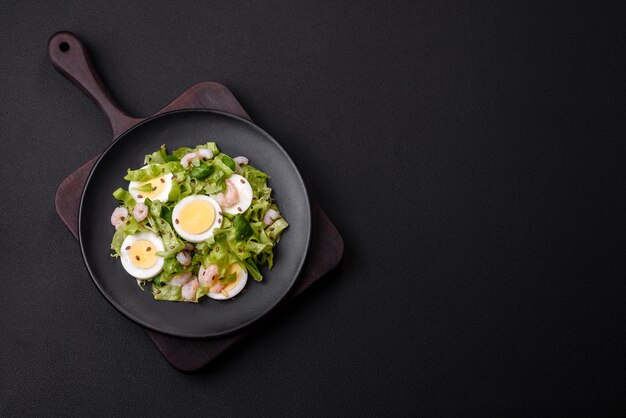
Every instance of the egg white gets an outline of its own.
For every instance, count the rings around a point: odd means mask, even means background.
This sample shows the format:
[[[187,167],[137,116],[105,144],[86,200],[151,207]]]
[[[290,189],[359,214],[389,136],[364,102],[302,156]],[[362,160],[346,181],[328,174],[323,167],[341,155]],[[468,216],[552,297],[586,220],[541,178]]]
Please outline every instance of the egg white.
[[[123,242],[121,248],[121,262],[124,269],[132,276],[138,279],[148,279],[153,277],[160,273],[164,265],[164,260],[161,256],[156,256],[157,259],[155,264],[151,267],[147,269],[143,269],[137,266],[131,261],[129,251],[125,249],[138,241],[146,240],[153,244],[155,251],[164,251],[164,244],[161,238],[151,232],[141,232],[136,234],[127,236]]]
[[[253,195],[252,187],[248,181],[242,176],[238,174],[234,174],[229,177],[229,179],[233,184],[238,192],[239,198],[237,202],[231,206],[222,208],[224,212],[234,215],[245,212],[250,206],[252,201]],[[216,199],[217,194],[212,196]],[[226,189],[222,192],[226,194]]]
[[[241,269],[241,278],[238,273],[238,279],[233,288],[229,291],[228,291],[226,296],[223,292],[215,293],[210,291],[206,294],[211,298],[217,300],[224,300],[229,299],[234,297],[242,291],[245,286],[247,282],[248,274],[245,269],[240,267]]]
[[[162,202],[167,202],[170,193],[172,188],[172,184],[171,173],[167,173],[162,176],[165,182],[161,193],[153,198],[150,199],[153,201],[158,200]],[[143,197],[143,193],[134,189],[137,187],[141,186],[142,181],[131,181],[129,185],[129,192],[135,200],[137,202],[144,202],[147,197]],[[142,169],[147,167],[150,165],[146,165]],[[142,194],[142,197],[137,197]]]
[[[178,235],[190,242],[198,243],[206,240],[212,236],[215,229],[220,227],[223,219],[221,212],[222,210],[219,204],[211,197],[203,195],[192,195],[184,198],[179,202],[175,206],[172,213],[173,226]],[[193,234],[183,229],[181,225],[176,223],[175,220],[179,218],[180,212],[187,204],[193,201],[200,201],[198,200],[207,201],[212,205],[215,211],[215,218],[213,223],[207,231],[199,234]]]

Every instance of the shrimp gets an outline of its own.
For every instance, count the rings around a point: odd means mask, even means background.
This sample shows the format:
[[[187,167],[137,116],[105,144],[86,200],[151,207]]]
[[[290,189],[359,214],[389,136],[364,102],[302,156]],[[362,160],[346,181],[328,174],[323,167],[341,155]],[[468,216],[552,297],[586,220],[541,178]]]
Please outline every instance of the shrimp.
[[[220,206],[225,207],[231,207],[239,201],[239,194],[234,184],[228,179],[225,181],[227,188],[227,193],[219,193],[216,197],[216,199],[220,205]]]
[[[117,229],[122,225],[128,216],[128,211],[126,208],[122,207],[119,207],[115,208],[111,216],[111,224]]]
[[[147,216],[148,214],[148,206],[141,202],[138,202],[135,206],[133,210],[133,215],[135,219],[139,222],[143,221]]]
[[[181,290],[181,294],[184,299],[188,301],[194,301],[196,297],[196,291],[198,287],[198,281],[196,277],[193,277],[189,282],[182,286]]]
[[[197,155],[198,157],[206,160],[207,159],[211,159],[213,156],[213,154],[211,150],[205,149],[201,149],[197,151]]]
[[[185,154],[181,159],[181,164],[184,168],[188,167],[192,159],[196,157],[200,159],[209,159],[213,157],[213,154],[211,150],[205,149],[201,149],[196,152],[193,152]]]
[[[183,272],[171,278],[169,282],[170,285],[179,287],[184,285],[189,282],[190,278],[192,277],[192,273],[190,272]]]
[[[217,265],[211,264],[205,270],[203,266],[200,267],[198,275],[198,279],[202,287],[209,287],[212,285],[218,274],[218,270]]]
[[[185,243],[184,248],[185,250],[189,251],[193,251],[195,247],[190,243]]]
[[[238,156],[233,159],[233,160],[236,164],[236,169],[237,173],[241,174],[243,170],[241,169],[241,165],[247,165],[249,162],[248,158],[247,158],[243,156]]]
[[[273,209],[269,209],[265,214],[263,220],[264,224],[267,225],[271,225],[276,219],[280,217],[280,213]]]
[[[222,284],[217,284],[217,285],[211,288],[210,291],[212,293],[221,293],[223,291],[224,287]]]
[[[247,158],[244,156],[238,156],[233,159],[235,163],[243,165],[247,165],[249,162],[248,158]]]
[[[191,264],[192,259],[191,254],[187,251],[185,250],[178,253],[177,252],[176,258],[177,260],[182,266],[187,267]]]
[[[193,153],[188,153],[184,155],[181,159],[181,165],[185,168],[187,168],[193,158],[197,157],[197,153],[195,152],[191,152]]]

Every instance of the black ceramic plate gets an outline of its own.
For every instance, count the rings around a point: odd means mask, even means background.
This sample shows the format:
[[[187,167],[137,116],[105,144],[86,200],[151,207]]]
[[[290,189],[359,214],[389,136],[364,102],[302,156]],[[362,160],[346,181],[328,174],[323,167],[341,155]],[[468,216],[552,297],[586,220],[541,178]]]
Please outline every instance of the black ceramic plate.
[[[92,169],[82,194],[79,218],[79,238],[85,263],[96,285],[103,294],[120,312],[141,325],[160,332],[180,337],[199,338],[219,336],[239,329],[257,320],[273,308],[289,291],[301,271],[308,249],[311,225],[310,209],[306,188],[296,167],[286,152],[269,134],[250,122],[229,114],[203,110],[187,110],[164,114],[148,120],[128,131],[105,151]],[[193,146],[215,140],[220,150],[231,156],[244,155],[250,159],[250,164],[269,174],[274,197],[283,215],[290,225],[284,232],[275,250],[275,263],[272,270],[263,269],[264,281],[259,283],[249,278],[245,291],[234,300],[220,301],[204,298],[198,303],[167,302],[154,300],[149,288],[142,292],[135,280],[125,272],[119,260],[110,257],[110,243],[114,230],[110,223],[110,215],[117,205],[111,193],[119,187],[128,188],[128,183],[122,180],[128,168],[142,167],[144,155],[156,151],[163,143],[171,150],[184,146]]]

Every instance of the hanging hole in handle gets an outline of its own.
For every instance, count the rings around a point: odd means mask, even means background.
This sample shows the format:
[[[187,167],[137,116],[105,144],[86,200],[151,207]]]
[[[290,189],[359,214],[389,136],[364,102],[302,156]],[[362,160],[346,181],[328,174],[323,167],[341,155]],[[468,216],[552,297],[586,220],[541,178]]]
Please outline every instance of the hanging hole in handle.
[[[70,46],[67,42],[63,42],[59,44],[59,48],[62,52],[66,52],[69,51],[70,47]]]

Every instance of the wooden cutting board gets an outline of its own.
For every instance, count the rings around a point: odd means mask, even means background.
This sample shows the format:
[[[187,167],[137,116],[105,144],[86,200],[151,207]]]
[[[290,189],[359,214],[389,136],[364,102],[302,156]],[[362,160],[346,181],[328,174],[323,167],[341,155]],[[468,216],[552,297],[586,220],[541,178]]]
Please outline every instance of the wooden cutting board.
[[[104,112],[112,127],[114,141],[126,131],[149,117],[133,117],[124,112],[107,91],[90,61],[85,47],[77,36],[69,32],[58,32],[49,39],[48,52],[55,68],[79,86],[100,108]],[[311,242],[306,262],[301,274],[286,300],[291,300],[308,288],[335,267],[343,257],[343,239],[335,227],[317,203],[311,197],[312,231]],[[166,335],[150,330],[145,330],[162,354],[172,366],[182,371],[194,371],[206,366],[218,356],[240,341],[252,331],[264,326],[262,320],[238,332],[222,337],[199,340],[185,339]],[[207,109],[227,112],[251,120],[248,114],[230,91],[223,85],[213,82],[203,82],[193,86],[158,112],[150,117],[171,111],[183,109]],[[92,158],[65,178],[58,188],[55,199],[57,213],[73,235],[78,238],[78,216],[81,194],[90,171],[99,155]],[[277,309],[286,309],[284,301]]]

